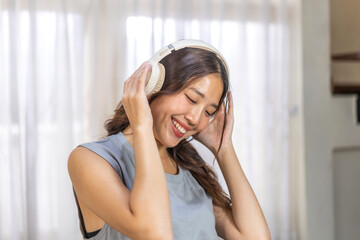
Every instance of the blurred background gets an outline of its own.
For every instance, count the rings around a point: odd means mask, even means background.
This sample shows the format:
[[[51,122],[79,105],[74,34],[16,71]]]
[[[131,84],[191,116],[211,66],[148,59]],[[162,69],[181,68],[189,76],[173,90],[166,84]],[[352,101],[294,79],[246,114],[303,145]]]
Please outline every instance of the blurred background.
[[[360,234],[360,190],[357,184],[360,180],[360,132],[358,114],[358,82],[345,81],[347,91],[334,91],[337,79],[360,79],[357,74],[356,51],[360,51],[359,14],[360,5],[349,0],[117,0],[0,0],[0,240],[81,239],[76,207],[66,166],[69,153],[79,144],[99,139],[106,134],[103,125],[105,120],[110,118],[122,95],[123,82],[158,49],[180,39],[200,39],[213,45],[223,54],[229,65],[231,86],[235,103],[235,122],[233,139],[240,162],[262,207],[274,240],[288,240],[309,239],[314,240],[357,239]],[[334,54],[353,56],[351,76],[337,66],[331,58]],[[227,190],[221,171],[208,150],[195,141],[194,143],[205,159],[217,171],[221,185]],[[345,82],[340,81],[341,90]]]

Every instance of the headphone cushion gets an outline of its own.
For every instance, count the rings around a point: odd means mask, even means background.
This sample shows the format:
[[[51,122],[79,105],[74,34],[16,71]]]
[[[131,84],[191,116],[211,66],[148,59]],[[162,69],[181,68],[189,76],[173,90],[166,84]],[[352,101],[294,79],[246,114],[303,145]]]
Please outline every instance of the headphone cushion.
[[[160,91],[161,88],[164,82],[165,76],[165,70],[164,66],[160,63],[155,62],[153,61],[149,61],[149,62],[152,66],[152,70],[150,78],[147,83],[145,87],[145,92],[147,96],[151,95],[159,91]]]
[[[152,63],[152,71],[151,76],[147,84],[146,83],[145,92],[147,96],[149,96],[157,92],[161,89],[164,82],[165,76],[165,67],[160,63]]]
[[[150,93],[153,94],[160,91],[163,85],[165,78],[165,67],[160,63],[158,63],[159,70],[159,74],[158,79],[154,88],[152,92]]]

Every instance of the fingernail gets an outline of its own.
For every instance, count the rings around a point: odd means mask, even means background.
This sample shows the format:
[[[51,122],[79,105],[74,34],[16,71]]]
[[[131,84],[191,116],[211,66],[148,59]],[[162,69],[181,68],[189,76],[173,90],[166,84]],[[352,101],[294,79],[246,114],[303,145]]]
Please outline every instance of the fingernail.
[[[152,66],[149,62],[146,62],[146,69],[150,69]]]

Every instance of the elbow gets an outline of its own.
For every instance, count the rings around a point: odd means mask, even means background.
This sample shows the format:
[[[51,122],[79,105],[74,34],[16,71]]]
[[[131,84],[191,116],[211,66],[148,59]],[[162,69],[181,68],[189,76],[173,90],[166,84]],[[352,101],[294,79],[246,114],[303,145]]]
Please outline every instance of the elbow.
[[[268,234],[261,234],[261,235],[259,234],[250,236],[244,237],[244,239],[249,240],[271,240],[271,236],[270,233],[266,233]]]
[[[238,233],[241,235],[237,236],[232,236],[231,239],[236,239],[253,240],[271,240],[271,235],[269,230],[268,229],[265,231],[259,231],[255,232],[255,231],[244,233]]]
[[[260,240],[271,240],[271,234],[268,228],[267,231],[262,234],[262,235],[257,238]]]
[[[152,240],[173,240],[173,234],[171,229],[161,228],[156,228],[152,227],[150,230],[149,228],[147,232],[146,230],[145,238],[143,239]]]
[[[258,240],[271,240],[271,236],[270,235],[268,236],[259,237]]]
[[[150,240],[173,240],[173,238],[172,234],[168,233],[160,232],[156,232],[152,231],[152,233],[148,235],[149,236],[143,238],[143,239]]]
[[[270,231],[268,227],[264,227],[263,229],[259,229],[256,231],[251,232],[253,233],[248,233],[248,235],[245,235],[244,239],[249,240],[271,240],[271,235]]]
[[[164,226],[160,227],[156,227],[156,225],[152,224],[153,225],[144,228],[140,231],[137,233],[139,234],[138,236],[133,238],[133,239],[142,240],[173,240],[173,234],[172,229]]]
[[[267,236],[260,236],[256,238],[253,239],[260,240],[271,240],[271,236],[269,235],[265,235]]]
[[[150,230],[152,231],[143,232],[138,238],[134,238],[134,239],[143,240],[173,240],[173,238],[172,233],[167,233],[163,231],[162,232],[160,231],[156,232],[158,231]]]

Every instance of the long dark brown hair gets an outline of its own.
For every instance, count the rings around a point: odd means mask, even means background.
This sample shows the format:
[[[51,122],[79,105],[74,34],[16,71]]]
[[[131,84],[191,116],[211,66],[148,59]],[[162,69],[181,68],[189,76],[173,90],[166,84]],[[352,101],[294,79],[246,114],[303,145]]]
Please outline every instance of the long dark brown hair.
[[[180,92],[200,78],[210,74],[216,73],[220,75],[223,83],[223,91],[219,102],[219,106],[223,103],[226,95],[229,89],[229,83],[227,70],[223,62],[219,59],[215,53],[205,50],[197,48],[185,48],[174,52],[162,59],[160,63],[164,65],[165,69],[165,81],[160,91],[149,97],[149,104],[157,97],[163,95],[171,95]],[[167,148],[168,153],[179,166],[190,171],[193,176],[203,188],[208,195],[212,198],[213,203],[225,209],[230,207],[230,200],[228,196],[223,190],[220,185],[216,174],[212,168],[208,166],[190,142],[195,136],[190,139],[184,139],[177,145],[171,148]],[[105,122],[105,127],[109,136],[125,130],[129,125],[129,121],[121,101],[116,109],[113,117]],[[224,132],[226,116],[225,116],[222,132]],[[221,144],[218,149],[219,152]]]

